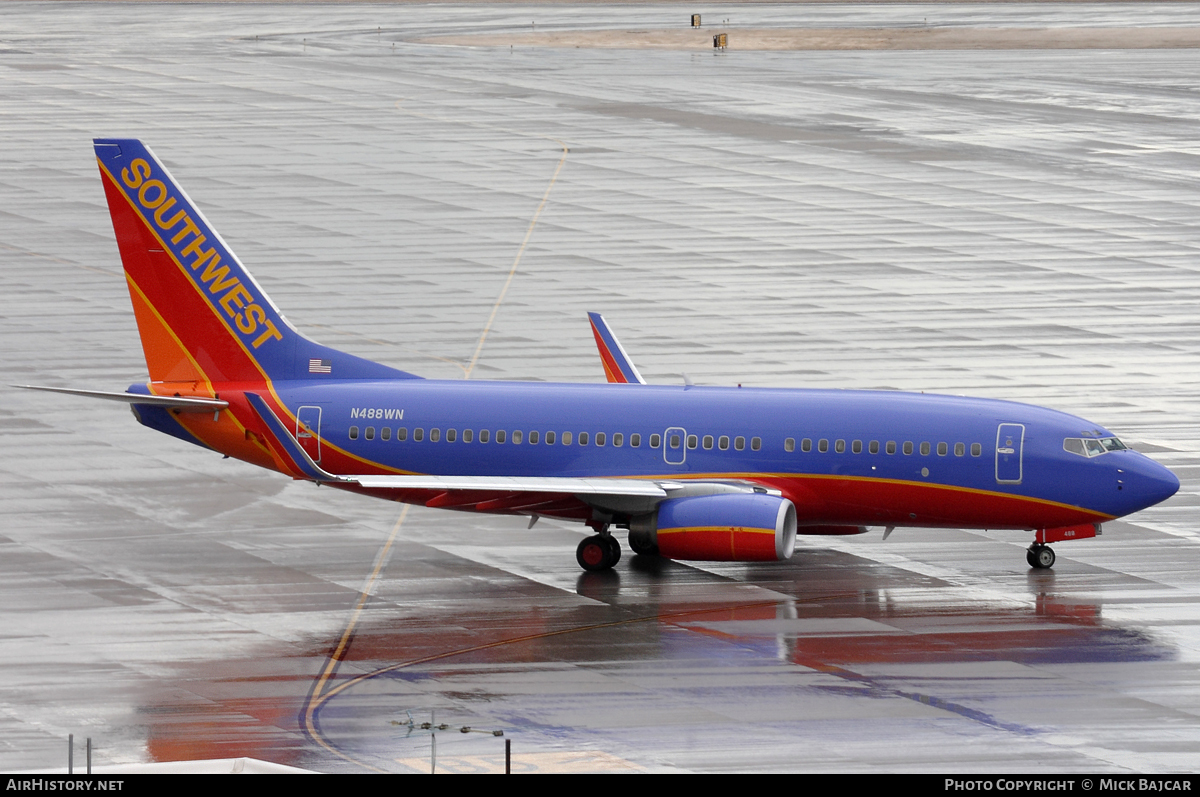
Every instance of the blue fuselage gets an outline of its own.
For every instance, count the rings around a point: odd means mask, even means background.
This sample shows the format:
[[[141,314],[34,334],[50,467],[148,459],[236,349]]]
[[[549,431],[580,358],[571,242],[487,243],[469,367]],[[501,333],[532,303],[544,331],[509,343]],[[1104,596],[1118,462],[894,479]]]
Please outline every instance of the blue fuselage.
[[[1034,406],[1003,401],[893,392],[413,380],[275,384],[276,392],[292,412],[314,428],[326,448],[393,472],[450,475],[565,476],[627,476],[690,479],[741,479],[771,484],[803,483],[817,497],[797,500],[800,507],[828,503],[826,485],[839,484],[839,497],[850,485],[864,497],[857,509],[841,507],[820,520],[869,523],[913,521],[913,525],[978,525],[978,518],[927,510],[910,518],[904,507],[880,507],[872,495],[881,484],[892,489],[949,488],[960,502],[962,490],[976,495],[976,506],[1007,497],[1082,509],[1077,522],[1123,516],[1163,500],[1179,488],[1173,473],[1133,450],[1116,450],[1089,458],[1064,450],[1064,439],[1112,437],[1110,432],[1081,418]],[[1038,525],[1024,514],[1015,520],[1001,511],[993,527]]]

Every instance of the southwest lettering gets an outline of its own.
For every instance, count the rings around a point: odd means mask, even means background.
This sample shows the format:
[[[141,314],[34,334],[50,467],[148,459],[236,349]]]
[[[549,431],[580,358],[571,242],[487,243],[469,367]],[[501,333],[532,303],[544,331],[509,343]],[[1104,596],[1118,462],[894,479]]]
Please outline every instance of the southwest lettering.
[[[206,242],[206,237],[203,235],[197,235],[191,242],[180,251],[180,255],[196,254],[198,257],[201,253],[201,245]],[[210,248],[209,252],[214,252]]]
[[[239,282],[227,292],[219,301],[219,302],[226,312],[231,318],[238,315],[238,310],[246,307],[248,303],[253,303],[253,298],[244,288]],[[231,305],[236,304],[238,309],[236,311]]]
[[[229,266],[223,266],[218,269],[216,267],[220,263],[219,258],[213,258],[208,264],[201,275],[202,282],[207,283],[212,282],[213,284],[209,286],[210,293],[214,294],[234,286],[240,284],[239,280],[235,277],[226,279],[229,273]]]
[[[268,329],[252,343],[252,347],[256,349],[270,338],[273,337],[278,340],[282,340],[282,336],[270,320],[265,320],[264,323]]]
[[[238,314],[234,316],[235,323],[240,331],[245,334],[251,334],[257,327],[257,322],[266,322],[266,315],[262,308],[256,304],[251,304],[246,310],[245,314]]]
[[[139,202],[146,208],[156,208],[162,204],[167,195],[167,191],[165,185],[159,180],[155,179],[143,183],[138,193]],[[148,201],[148,192],[152,189],[157,190],[157,195],[154,201]]]
[[[127,187],[136,189],[140,187],[145,179],[151,175],[151,168],[146,160],[140,158],[133,161],[129,169],[122,169],[121,175],[123,181]]]
[[[215,248],[199,252],[196,259],[190,264],[190,268],[194,270],[205,263],[210,259],[214,259],[214,263],[219,261],[219,256]]]
[[[201,235],[200,231],[195,225],[191,218],[185,215],[185,226],[171,239],[173,244],[178,244],[190,233],[196,235]]]
[[[175,231],[169,242],[177,247],[187,240],[175,253],[181,265],[191,257],[188,268],[199,273],[199,279],[213,296],[220,294],[218,302],[227,316],[232,319],[241,334],[246,335],[261,331],[251,344],[255,350],[271,339],[282,340],[284,336],[269,318],[265,309],[245,287],[238,276],[230,274],[231,266],[221,264],[221,255],[215,247],[206,249],[207,237],[184,208],[177,208],[178,198],[169,195],[169,190],[163,180],[152,178],[153,169],[145,159],[137,158],[121,173],[121,179],[127,188],[137,191],[138,202],[147,211],[152,211],[155,224],[165,232]],[[173,208],[175,212],[167,219]]]
[[[177,203],[174,197],[169,197],[166,201],[161,204],[155,212],[154,217],[157,224],[160,228],[165,230],[173,227],[186,216],[186,211],[180,210],[168,221],[164,221],[164,214]]]

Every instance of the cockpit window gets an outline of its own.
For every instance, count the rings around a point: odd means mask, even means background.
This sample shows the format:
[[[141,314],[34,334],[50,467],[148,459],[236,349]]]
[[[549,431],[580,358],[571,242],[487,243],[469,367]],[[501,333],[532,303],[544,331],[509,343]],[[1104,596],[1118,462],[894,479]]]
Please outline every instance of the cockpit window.
[[[1127,448],[1118,438],[1111,437],[1098,439],[1088,438],[1068,438],[1064,439],[1063,447],[1065,451],[1084,457],[1095,457],[1112,451],[1123,450]]]

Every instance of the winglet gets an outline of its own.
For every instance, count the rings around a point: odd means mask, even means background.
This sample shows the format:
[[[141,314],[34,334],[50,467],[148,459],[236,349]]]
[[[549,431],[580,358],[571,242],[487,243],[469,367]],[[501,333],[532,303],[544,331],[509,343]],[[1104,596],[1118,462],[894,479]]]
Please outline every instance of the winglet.
[[[644,380],[609,327],[601,314],[590,312],[588,314],[608,383],[628,383],[647,384]]]

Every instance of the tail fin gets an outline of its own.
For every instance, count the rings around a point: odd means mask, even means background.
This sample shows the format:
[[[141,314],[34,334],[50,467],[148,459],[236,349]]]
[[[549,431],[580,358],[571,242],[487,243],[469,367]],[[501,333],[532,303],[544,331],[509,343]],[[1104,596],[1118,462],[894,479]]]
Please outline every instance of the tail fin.
[[[295,379],[389,379],[418,377],[317,344],[294,329],[146,145],[135,139],[95,139],[94,145],[152,382],[204,383],[237,382],[259,383]]]

